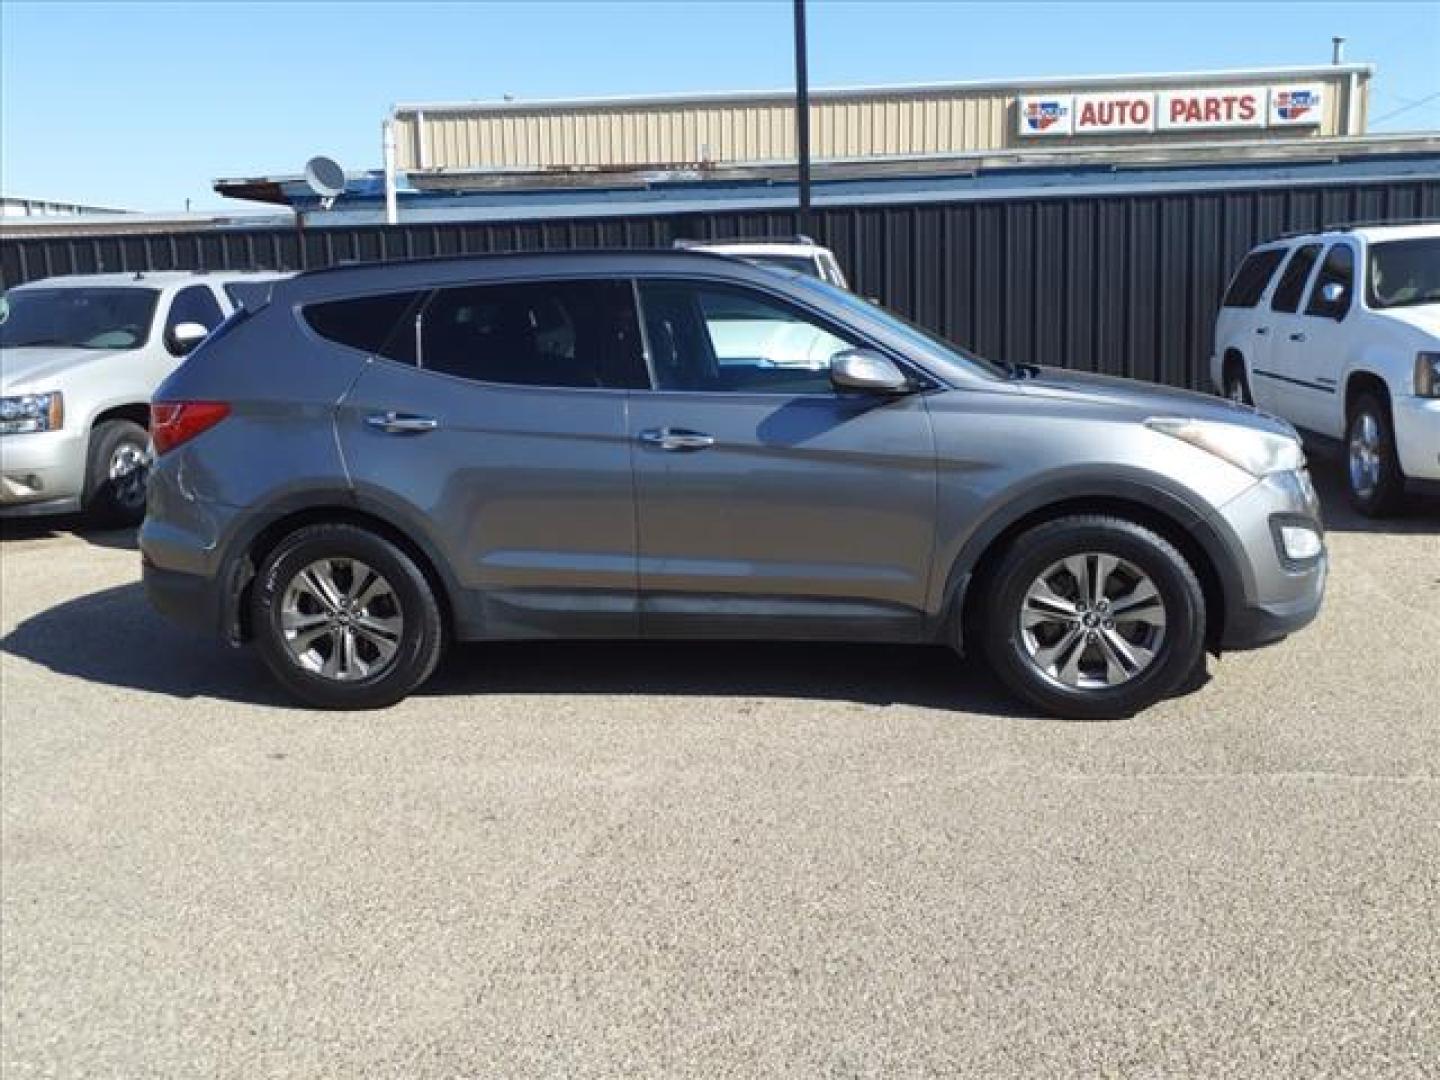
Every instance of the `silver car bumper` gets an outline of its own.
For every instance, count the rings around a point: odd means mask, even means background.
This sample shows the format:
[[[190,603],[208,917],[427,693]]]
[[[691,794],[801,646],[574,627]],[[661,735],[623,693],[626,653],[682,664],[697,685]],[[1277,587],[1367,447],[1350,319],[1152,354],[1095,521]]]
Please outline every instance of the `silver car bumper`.
[[[68,512],[79,508],[84,484],[87,446],[86,439],[79,433],[63,429],[59,431],[0,435],[0,516],[23,516],[35,514]]]
[[[1220,643],[1225,649],[1246,649],[1277,640],[1309,623],[1318,614],[1328,573],[1328,560],[1318,500],[1306,470],[1271,474],[1214,513],[1211,524],[1244,554],[1237,562],[1241,571],[1243,598],[1229,604]],[[1304,538],[1306,532],[1319,539],[1318,552],[1300,554],[1286,542]]]

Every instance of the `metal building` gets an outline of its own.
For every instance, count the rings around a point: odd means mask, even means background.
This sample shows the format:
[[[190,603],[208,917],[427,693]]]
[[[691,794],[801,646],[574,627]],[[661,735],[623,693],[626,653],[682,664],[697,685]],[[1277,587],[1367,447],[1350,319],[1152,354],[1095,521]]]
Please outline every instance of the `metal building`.
[[[820,90],[811,91],[811,152],[816,161],[917,157],[1021,149],[1040,151],[1183,144],[1199,138],[1219,142],[1353,136],[1364,133],[1371,65],[1334,64],[1322,66],[1117,76],[1051,78]],[[796,158],[793,91],[520,102],[401,103],[392,112],[398,169],[411,173],[600,169],[751,164],[792,161]]]

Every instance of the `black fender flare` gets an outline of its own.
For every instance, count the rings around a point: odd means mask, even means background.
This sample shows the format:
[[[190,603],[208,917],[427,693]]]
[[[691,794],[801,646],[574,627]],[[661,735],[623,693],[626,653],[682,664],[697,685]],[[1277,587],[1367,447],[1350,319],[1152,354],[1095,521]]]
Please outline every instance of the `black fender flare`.
[[[976,570],[997,539],[1029,518],[1042,519],[1071,512],[1103,510],[1107,504],[1142,508],[1146,516],[1162,518],[1207,560],[1227,614],[1241,609],[1256,590],[1240,541],[1218,513],[1176,481],[1141,469],[1110,466],[1103,472],[1082,466],[1056,471],[995,508],[951,552],[941,549],[940,557],[947,570],[932,601],[932,636],[963,648],[963,629],[961,617]]]

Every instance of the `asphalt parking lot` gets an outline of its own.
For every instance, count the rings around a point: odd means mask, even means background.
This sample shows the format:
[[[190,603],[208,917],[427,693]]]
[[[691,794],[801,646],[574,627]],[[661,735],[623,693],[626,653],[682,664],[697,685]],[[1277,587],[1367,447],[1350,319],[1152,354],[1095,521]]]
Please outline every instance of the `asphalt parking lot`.
[[[146,609],[132,536],[9,524],[0,550],[3,734],[3,1076],[331,1077],[856,1075],[1411,1076],[1440,1074],[1440,508],[1377,525],[1351,517],[1326,480],[1333,570],[1326,607],[1315,626],[1277,647],[1212,663],[1210,683],[1126,723],[1061,723],[1025,716],[984,673],[937,650],[741,645],[533,645],[458,650],[426,693],[382,714],[320,715],[289,706],[248,654],[184,635]]]

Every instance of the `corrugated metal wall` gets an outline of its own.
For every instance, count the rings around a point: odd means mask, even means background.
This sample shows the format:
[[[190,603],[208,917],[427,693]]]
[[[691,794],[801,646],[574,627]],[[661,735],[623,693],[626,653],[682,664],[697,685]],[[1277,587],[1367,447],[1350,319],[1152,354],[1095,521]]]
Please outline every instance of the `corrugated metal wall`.
[[[590,103],[435,105],[401,106],[395,118],[398,164],[402,170],[540,169],[562,167],[614,167],[709,162],[721,164],[791,161],[795,159],[794,100],[787,93]],[[816,160],[953,153],[1061,145],[1094,147],[1332,136],[1347,134],[1351,68],[1316,69],[1296,79],[1256,73],[1165,81],[1141,77],[1075,85],[1075,91],[1196,91],[1226,87],[1320,83],[1324,89],[1319,126],[1312,128],[1213,130],[1025,139],[1017,133],[1016,94],[1044,91],[1018,84],[817,91],[811,101],[811,153]],[[1356,108],[1363,115],[1369,75],[1356,72]]]
[[[857,290],[985,355],[1122,375],[1204,389],[1214,314],[1227,277],[1253,243],[1286,232],[1346,221],[1440,217],[1440,179],[1305,187],[829,208],[816,211],[810,231],[834,249]],[[669,246],[674,238],[784,235],[796,230],[793,212],[777,210],[511,223],[469,223],[340,229],[236,231],[139,236],[7,240],[0,248],[0,274],[7,286],[55,274],[134,270],[321,267],[343,261],[542,249]]]

